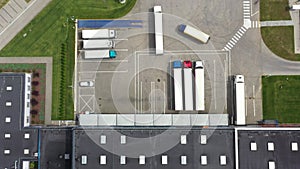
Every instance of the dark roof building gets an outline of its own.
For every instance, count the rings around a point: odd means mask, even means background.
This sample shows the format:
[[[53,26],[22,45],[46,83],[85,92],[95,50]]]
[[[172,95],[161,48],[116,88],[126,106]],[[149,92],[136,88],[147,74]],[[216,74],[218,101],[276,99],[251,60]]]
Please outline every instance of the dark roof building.
[[[234,129],[208,129],[172,128],[149,128],[105,128],[81,129],[74,129],[73,136],[73,143],[74,151],[73,158],[73,168],[80,169],[98,168],[117,169],[123,169],[142,168],[146,169],[157,168],[165,168],[167,169],[182,168],[193,169],[195,168],[234,169]]]
[[[31,79],[29,74],[24,74],[2,73],[0,76],[0,118],[0,143],[1,147],[0,154],[0,168],[11,168],[16,166],[19,168],[22,164],[23,161],[32,160],[37,160],[38,150],[38,131],[36,130],[23,128],[29,126],[30,121],[29,117],[30,105],[27,108],[30,99],[27,95],[28,91],[30,92]]]

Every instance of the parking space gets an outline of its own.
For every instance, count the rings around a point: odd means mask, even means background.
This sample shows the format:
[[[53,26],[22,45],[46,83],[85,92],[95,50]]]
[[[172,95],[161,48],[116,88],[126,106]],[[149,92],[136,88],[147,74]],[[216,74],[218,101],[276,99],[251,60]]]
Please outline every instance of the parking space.
[[[25,3],[25,0],[10,0],[4,7],[0,9],[0,32],[9,24],[22,13],[23,9],[24,11],[28,5],[26,1]]]
[[[73,134],[74,140],[74,162],[73,166],[76,168],[95,168],[99,167],[104,168],[175,168],[216,168],[214,169],[223,168],[234,169],[234,159],[233,130],[228,129],[226,130],[219,129],[215,130],[211,129],[200,130],[176,129],[135,129],[105,129],[88,129],[87,130],[79,129],[74,130]],[[220,156],[224,156],[225,159],[223,164],[220,163]],[[87,160],[86,164],[82,159],[83,155]]]
[[[265,168],[269,168],[270,163],[274,163],[276,168],[284,168],[295,169],[299,168],[300,163],[298,159],[299,153],[298,146],[300,142],[300,132],[298,131],[286,129],[279,130],[275,129],[271,130],[238,130],[238,134],[239,140],[238,144],[239,162],[239,169]]]

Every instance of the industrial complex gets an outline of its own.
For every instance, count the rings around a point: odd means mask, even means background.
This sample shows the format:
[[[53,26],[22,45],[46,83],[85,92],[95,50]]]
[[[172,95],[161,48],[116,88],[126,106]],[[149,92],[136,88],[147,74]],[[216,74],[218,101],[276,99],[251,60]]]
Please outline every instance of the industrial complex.
[[[263,115],[261,75],[266,73],[253,66],[253,59],[258,65],[265,61],[248,57],[240,57],[241,51],[234,51],[234,47],[247,31],[256,27],[253,20],[257,15],[248,16],[248,12],[256,9],[257,2],[246,0],[237,3],[244,12],[241,18],[236,18],[236,26],[208,15],[203,16],[201,12],[210,12],[207,8],[223,12],[215,3],[194,1],[182,2],[144,1],[138,0],[129,15],[116,19],[91,19],[71,17],[72,26],[62,25],[75,32],[71,36],[75,42],[71,48],[61,43],[60,64],[73,63],[64,57],[66,48],[74,50],[74,70],[71,86],[57,89],[61,93],[69,89],[74,105],[69,105],[61,100],[58,110],[62,112],[63,106],[71,107],[74,118],[66,120],[48,120],[43,124],[36,124],[34,120],[38,113],[36,109],[50,102],[35,103],[37,96],[42,95],[49,101],[47,90],[52,90],[55,83],[43,82],[45,74],[54,77],[47,64],[43,65],[35,72],[31,69],[22,67],[23,71],[16,71],[12,68],[1,69],[0,78],[0,134],[0,169],[90,169],[94,168],[113,169],[130,169],[134,168],[151,169],[196,169],[299,169],[300,145],[300,129],[298,124],[279,124],[278,119],[265,119]],[[230,33],[215,30],[241,26],[228,42],[220,38]],[[180,17],[173,14],[186,6],[191,12],[184,12]],[[205,8],[194,10],[192,3],[206,4]],[[126,5],[129,0],[115,2],[119,5]],[[242,42],[243,46],[243,50],[248,50],[248,43]],[[64,74],[61,75],[60,83],[65,84]],[[49,97],[52,102],[63,97]],[[40,89],[39,85],[46,85],[45,91]],[[224,17],[232,13],[225,12]],[[63,67],[59,67],[62,71],[67,71]],[[280,83],[280,89],[286,86]],[[252,67],[245,71],[244,67]],[[296,5],[292,10],[298,10]],[[0,27],[2,18],[0,13]],[[38,82],[34,78],[43,80]],[[267,77],[273,76],[270,72]],[[28,35],[23,34],[23,39]]]

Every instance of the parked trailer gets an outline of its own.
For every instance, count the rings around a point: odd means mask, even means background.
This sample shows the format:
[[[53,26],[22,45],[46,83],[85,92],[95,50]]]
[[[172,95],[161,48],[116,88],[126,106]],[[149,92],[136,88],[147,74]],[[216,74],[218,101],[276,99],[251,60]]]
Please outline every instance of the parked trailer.
[[[96,29],[94,30],[82,30],[82,38],[85,39],[100,39],[115,38],[116,36],[115,30],[105,29]]]
[[[114,50],[87,50],[85,51],[84,52],[84,59],[100,59],[111,58],[115,58],[117,56],[117,52]]]
[[[107,40],[83,40],[83,48],[86,49],[105,49],[114,48],[115,46],[115,45],[114,41],[106,39]]]
[[[183,110],[183,94],[182,77],[182,65],[181,61],[178,60],[173,62],[173,69],[174,87],[174,94],[175,106],[175,110],[179,111],[182,110]]]
[[[234,78],[234,85],[235,99],[234,97],[235,103],[235,124],[238,125],[246,125],[245,100],[245,91],[244,76],[242,75],[236,75]]]
[[[155,43],[156,51],[156,55],[162,55],[164,51],[163,50],[163,28],[162,23],[163,25],[162,20],[162,10],[161,6],[154,6],[154,12],[155,28]]]
[[[184,95],[185,101],[184,99],[185,105],[185,110],[189,111],[193,110],[193,89],[192,72],[192,62],[190,61],[184,61],[184,79]]]
[[[207,43],[209,41],[210,37],[209,35],[191,26],[183,24],[180,24],[178,28],[180,32],[184,32],[183,33],[188,35],[204,43]]]
[[[205,109],[205,96],[204,79],[204,69],[203,62],[201,61],[196,61],[195,64],[195,109],[198,111],[204,111]]]

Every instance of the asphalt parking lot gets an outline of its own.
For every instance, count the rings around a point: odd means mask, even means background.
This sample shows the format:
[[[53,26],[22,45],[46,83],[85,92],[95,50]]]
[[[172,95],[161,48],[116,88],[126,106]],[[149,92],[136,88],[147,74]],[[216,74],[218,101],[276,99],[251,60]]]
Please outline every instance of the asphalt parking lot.
[[[154,56],[153,51],[155,46],[154,41],[154,25],[152,13],[142,13],[126,16],[125,19],[137,19],[143,21],[143,26],[139,28],[121,29],[117,30],[117,38],[122,40],[116,40],[116,51],[120,50],[116,59],[104,60],[91,62],[83,60],[79,60],[79,80],[88,79],[94,79],[96,88],[79,88],[79,94],[78,98],[79,112],[83,112],[87,110],[92,112],[109,113],[175,113],[172,111],[173,103],[172,73],[170,63],[175,60],[203,60],[206,67],[205,80],[206,78],[206,108],[205,112],[214,113],[224,113],[227,109],[227,77],[230,73],[230,59],[228,53],[216,50],[215,41],[216,36],[212,35],[212,40],[207,44],[202,44],[178,32],[177,28],[179,24],[187,22],[185,16],[178,17],[171,14],[167,14],[168,10],[167,4],[161,4],[166,6],[167,11],[164,17],[164,43],[165,55],[161,56]],[[153,6],[145,7],[150,4],[145,3],[144,9],[150,11]],[[211,2],[202,2],[207,4],[211,7]],[[209,32],[209,28],[202,27]],[[198,19],[196,22],[191,24],[200,23]],[[214,12],[209,10],[205,12]]]

